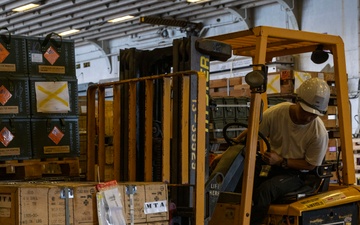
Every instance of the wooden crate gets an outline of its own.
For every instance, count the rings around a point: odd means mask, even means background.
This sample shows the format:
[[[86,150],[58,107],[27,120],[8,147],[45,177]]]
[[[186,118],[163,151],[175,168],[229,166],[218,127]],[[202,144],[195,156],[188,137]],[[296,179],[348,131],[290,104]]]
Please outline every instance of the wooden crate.
[[[40,159],[18,160],[14,160],[4,161],[0,162],[0,174],[2,174],[0,180],[28,180],[35,179],[63,177],[72,178],[79,177],[79,158],[47,158],[42,160]]]
[[[320,116],[320,117],[324,123],[325,127],[329,129],[330,128],[337,128],[339,125],[338,113],[338,109],[337,106],[328,106],[328,110],[326,114],[324,116]]]
[[[215,97],[234,96],[236,96],[232,94],[229,94],[230,92],[235,90],[235,86],[243,84],[242,83],[242,77],[234,77],[232,78],[226,78],[214,80],[210,80],[210,85],[209,83],[210,89],[210,96]]]

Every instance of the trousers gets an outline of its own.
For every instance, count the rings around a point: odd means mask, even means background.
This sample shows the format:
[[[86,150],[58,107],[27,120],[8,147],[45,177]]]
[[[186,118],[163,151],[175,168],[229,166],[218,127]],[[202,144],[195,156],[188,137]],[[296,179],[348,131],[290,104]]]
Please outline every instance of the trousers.
[[[251,214],[251,225],[255,225],[262,224],[267,215],[267,213],[271,203],[272,203],[283,196],[288,193],[296,190],[303,186],[304,182],[300,175],[301,175],[301,172],[297,170],[287,169],[277,166],[272,166],[267,176],[260,176],[262,166],[266,164],[264,163],[259,156],[256,161],[255,172],[254,176],[253,203]]]

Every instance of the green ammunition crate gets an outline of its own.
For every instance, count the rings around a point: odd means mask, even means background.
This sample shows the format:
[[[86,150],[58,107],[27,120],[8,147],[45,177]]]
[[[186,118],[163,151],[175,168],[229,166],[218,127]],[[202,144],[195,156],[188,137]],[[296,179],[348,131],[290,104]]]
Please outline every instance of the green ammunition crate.
[[[33,158],[52,158],[75,157],[80,157],[80,145],[78,127],[78,117],[67,118],[55,118],[31,119],[32,137],[32,142]]]
[[[219,107],[219,105],[224,105],[224,98],[222,97],[213,97],[209,99],[209,119],[211,120],[224,119],[224,107]]]
[[[32,117],[41,118],[46,117],[55,117],[53,118],[72,116],[78,116],[79,112],[78,107],[78,91],[77,79],[54,79],[34,77],[30,77],[29,81],[30,85],[31,101],[31,113]],[[68,94],[68,99],[63,95]]]
[[[0,160],[18,160],[29,159],[32,157],[31,140],[31,128],[30,119],[22,118],[0,118]]]
[[[13,76],[8,74],[0,76],[0,118],[30,118],[30,102],[29,85],[29,81],[28,77]]]
[[[236,112],[236,120],[241,121],[247,121],[250,114],[250,110],[249,112],[250,106],[250,99],[246,97],[237,97],[239,98],[235,98]]]
[[[26,43],[26,37],[12,35],[11,37],[8,35],[1,35],[0,38],[0,75],[5,74],[17,75],[26,76],[28,75]]]
[[[209,123],[209,138],[212,139],[219,139],[224,138],[223,133],[223,128],[229,123],[236,122],[236,120],[231,120],[217,119],[215,120],[210,120]],[[245,128],[243,127],[236,126],[232,126],[228,128],[226,133],[229,138],[234,138],[238,136]]]
[[[76,77],[75,64],[75,58],[74,41],[70,40],[65,40],[59,37],[54,33],[50,33],[47,37],[43,38],[37,38],[31,37],[27,38],[28,62],[28,68],[30,76],[37,75],[58,75],[70,77]]]
[[[215,105],[210,105],[209,110],[209,119],[212,120],[220,119],[224,119],[224,108],[222,107],[218,107]]]
[[[229,120],[229,119],[231,120],[236,118],[236,109],[237,107],[235,103],[235,98],[233,97],[228,97],[224,98],[224,105],[218,107],[224,107],[224,118]]]

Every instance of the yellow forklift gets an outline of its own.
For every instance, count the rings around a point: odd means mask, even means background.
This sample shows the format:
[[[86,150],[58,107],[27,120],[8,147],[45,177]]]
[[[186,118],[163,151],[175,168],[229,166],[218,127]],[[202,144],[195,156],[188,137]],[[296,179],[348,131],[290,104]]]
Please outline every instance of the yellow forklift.
[[[327,191],[316,193],[304,198],[300,198],[296,201],[284,204],[275,204],[271,206],[268,213],[269,217],[268,224],[291,224],[295,225],[316,224],[359,224],[359,215],[360,187],[356,186],[351,126],[350,104],[348,98],[347,77],[344,50],[344,44],[341,37],[332,35],[262,26],[247,30],[218,36],[210,38],[232,45],[233,55],[252,57],[255,70],[246,76],[258,76],[264,72],[261,67],[275,57],[308,53],[316,63],[323,63],[329,58],[333,58],[336,94],[336,101],[338,109],[339,128],[341,147],[341,154],[343,166],[342,173],[342,184],[328,185]],[[253,177],[257,147],[259,118],[262,109],[267,109],[267,102],[266,93],[257,90],[258,84],[250,85],[252,90],[251,97],[250,118],[248,122],[248,131],[246,143],[246,154],[244,160],[244,173],[241,200],[234,202],[234,198],[218,202],[209,224],[250,224],[250,218],[253,183]],[[322,181],[330,177],[323,176]],[[328,170],[323,172],[328,173]]]
[[[262,110],[268,107],[266,94],[262,91],[266,83],[266,64],[275,57],[315,52],[317,60],[332,58],[334,67],[336,96],[338,111],[341,149],[342,171],[342,185],[329,185],[328,190],[290,203],[273,205],[269,209],[269,224],[290,224],[294,225],[317,224],[358,224],[360,194],[355,179],[355,172],[345,58],[343,41],[339,36],[263,26],[247,30],[211,37],[205,39],[194,37],[174,42],[174,48],[158,49],[152,52],[142,52],[132,48],[120,57],[120,63],[127,61],[122,59],[130,58],[127,63],[121,64],[121,69],[126,69],[124,78],[114,82],[90,85],[87,91],[87,181],[105,181],[107,169],[105,154],[106,138],[105,128],[108,117],[105,105],[108,94],[112,94],[113,103],[110,122],[114,127],[112,131],[113,160],[110,179],[133,182],[138,181],[153,182],[160,181],[168,183],[170,194],[178,207],[181,200],[190,209],[186,212],[190,219],[177,222],[172,219],[173,225],[205,225],[209,224],[242,225],[250,224],[254,166],[258,144],[259,117]],[[212,59],[226,60],[229,56],[229,48],[234,56],[253,57],[253,71],[248,75],[256,81],[251,85],[250,116],[248,121],[246,144],[234,149],[247,148],[245,157],[236,158],[234,166],[239,167],[244,177],[241,197],[234,201],[218,201],[225,184],[233,183],[225,179],[238,172],[238,167],[232,172],[209,177],[208,152],[208,98],[209,66]],[[155,60],[160,53],[164,56],[158,61],[161,66],[170,65],[164,69],[159,67],[154,71],[159,73],[147,74],[150,66],[144,68],[145,55],[152,53],[151,57],[146,58]],[[154,133],[159,133],[159,150],[160,160],[154,156]],[[131,77],[128,68],[145,71],[143,76]],[[161,109],[154,110],[154,102],[161,100]],[[143,107],[139,110],[137,98],[142,101]],[[155,161],[160,163],[159,169],[153,165]],[[168,72],[171,65],[176,72]],[[138,111],[143,111],[139,121]],[[154,179],[154,172],[158,173],[158,178]],[[98,140],[95,147],[94,140]],[[139,139],[142,144],[139,148]]]

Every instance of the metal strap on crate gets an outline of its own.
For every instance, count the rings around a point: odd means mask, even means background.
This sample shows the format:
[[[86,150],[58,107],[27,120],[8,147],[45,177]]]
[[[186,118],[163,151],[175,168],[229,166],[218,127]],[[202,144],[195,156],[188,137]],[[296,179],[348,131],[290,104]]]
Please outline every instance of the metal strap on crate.
[[[63,199],[65,199],[65,225],[70,225],[70,217],[69,204],[69,200],[70,198],[74,198],[74,194],[73,189],[66,187],[65,187],[61,190],[60,195],[60,197]]]

